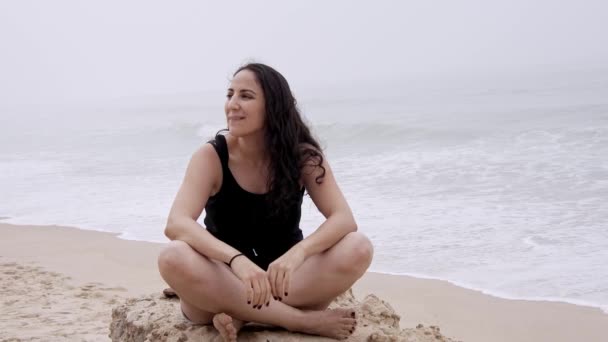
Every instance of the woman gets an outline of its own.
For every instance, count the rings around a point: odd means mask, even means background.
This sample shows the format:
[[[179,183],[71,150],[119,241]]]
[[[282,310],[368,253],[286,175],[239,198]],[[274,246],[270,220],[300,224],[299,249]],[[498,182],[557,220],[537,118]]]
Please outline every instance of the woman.
[[[279,326],[289,330],[339,339],[348,338],[357,325],[355,309],[327,309],[328,305],[364,274],[371,262],[373,249],[369,239],[359,232],[351,211],[335,180],[331,169],[318,144],[301,118],[288,84],[282,75],[269,66],[254,63],[245,65],[236,71],[228,89],[225,110],[228,127],[228,134],[217,134],[215,140],[203,146],[193,154],[184,179],[170,212],[165,232],[171,241],[161,253],[158,262],[161,275],[179,296],[184,316],[196,324],[213,324],[226,341],[236,341],[238,332],[245,322],[255,322]],[[326,220],[313,234],[303,239],[299,224],[303,191],[308,193]],[[203,209],[206,209],[205,230],[196,222]]]

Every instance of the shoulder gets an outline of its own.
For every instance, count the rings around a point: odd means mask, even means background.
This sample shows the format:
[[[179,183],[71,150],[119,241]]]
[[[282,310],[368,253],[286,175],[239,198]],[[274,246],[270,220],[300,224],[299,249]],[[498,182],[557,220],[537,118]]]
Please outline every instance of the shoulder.
[[[304,163],[306,163],[309,159],[317,157],[324,157],[323,154],[322,150],[309,143],[300,143],[298,147],[299,147],[299,149],[303,164]]]
[[[316,182],[322,181],[327,171],[328,163],[323,151],[309,143],[302,143],[299,145],[300,151],[300,163],[304,184],[312,180]]]
[[[205,179],[205,183],[210,182],[215,186],[217,183],[221,182],[222,170],[221,162],[219,156],[214,147],[211,143],[205,143],[196,150],[192,155],[189,167],[193,172],[193,176],[202,180]]]
[[[220,159],[215,147],[213,145],[213,140],[202,145],[194,152],[192,156],[192,160],[198,163],[214,164],[216,161],[218,165],[222,165]]]
[[[299,147],[300,151],[300,163],[305,166],[311,163],[315,165],[325,160],[325,156],[322,150],[309,143],[300,143]]]

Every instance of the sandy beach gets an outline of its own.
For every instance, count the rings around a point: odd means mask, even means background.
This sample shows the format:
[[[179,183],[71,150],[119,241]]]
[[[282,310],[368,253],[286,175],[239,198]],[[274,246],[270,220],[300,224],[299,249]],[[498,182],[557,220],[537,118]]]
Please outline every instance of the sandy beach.
[[[19,226],[0,224],[0,286],[2,290],[0,305],[0,341],[110,341],[108,334],[112,307],[130,297],[160,292],[166,286],[156,270],[156,257],[163,244],[120,240],[113,234],[53,226]],[[355,297],[360,298],[371,292],[387,301],[401,317],[401,328],[414,327],[418,324],[439,326],[444,335],[454,339],[473,342],[490,341],[605,341],[608,327],[608,315],[597,309],[563,303],[505,300],[455,286],[447,282],[381,274],[369,272],[354,287]]]

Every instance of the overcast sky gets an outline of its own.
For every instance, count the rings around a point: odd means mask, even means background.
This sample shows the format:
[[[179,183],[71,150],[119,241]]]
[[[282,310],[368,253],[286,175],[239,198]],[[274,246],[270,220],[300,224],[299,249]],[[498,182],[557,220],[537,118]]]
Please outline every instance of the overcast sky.
[[[293,85],[346,84],[352,80],[389,79],[415,74],[445,74],[457,72],[490,72],[523,69],[608,67],[608,1],[569,0],[459,1],[231,1],[133,1],[1,0],[0,8],[0,103],[41,102],[60,102],[78,99],[201,91],[225,86],[229,74],[243,62],[252,59],[270,64],[282,72]]]

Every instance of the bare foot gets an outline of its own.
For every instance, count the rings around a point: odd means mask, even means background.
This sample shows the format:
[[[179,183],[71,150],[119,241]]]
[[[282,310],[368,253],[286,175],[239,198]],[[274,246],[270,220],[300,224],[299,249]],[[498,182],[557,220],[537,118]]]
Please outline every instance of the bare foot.
[[[344,339],[349,337],[354,331],[357,325],[355,310],[351,309],[329,309],[331,310],[319,311],[311,311],[306,313],[307,317],[304,324],[305,324],[300,331],[305,333],[338,339]]]
[[[213,323],[214,327],[218,330],[225,342],[237,342],[237,337],[238,333],[244,324],[242,321],[235,319],[228,315],[224,313],[218,313],[213,318]]]

